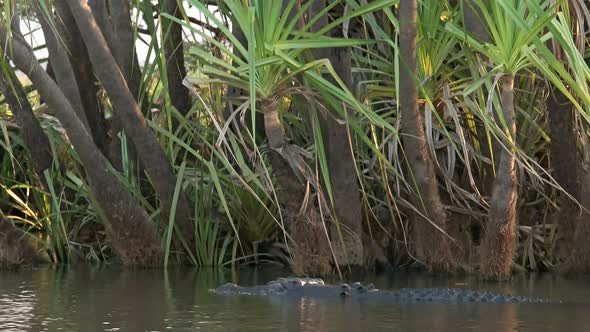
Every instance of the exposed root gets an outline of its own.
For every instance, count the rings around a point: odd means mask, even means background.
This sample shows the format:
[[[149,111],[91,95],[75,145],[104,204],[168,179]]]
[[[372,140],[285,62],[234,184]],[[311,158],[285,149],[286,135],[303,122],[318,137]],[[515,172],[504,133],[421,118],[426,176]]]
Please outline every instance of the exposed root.
[[[455,272],[458,266],[458,262],[453,255],[451,248],[451,239],[436,228],[427,220],[414,212],[414,232],[416,256],[423,262],[430,271],[441,272]],[[443,209],[440,200],[435,198],[437,194],[429,193],[431,200],[425,199],[425,203],[427,210],[427,214],[439,227],[448,232],[446,212]]]
[[[148,223],[129,220],[127,222],[119,221],[113,224],[116,228],[107,227],[112,246],[122,264],[128,266],[138,266],[147,267],[158,266],[162,264],[163,255],[163,251],[158,238],[154,226]]]
[[[568,261],[574,251],[576,242],[576,224],[583,222],[583,213],[580,217],[580,207],[568,198],[560,199],[559,209],[551,215],[551,223],[558,224],[558,237],[555,246],[555,255],[558,261]],[[586,216],[585,218],[590,218],[590,216]]]
[[[576,231],[575,233],[570,257],[561,268],[560,271],[564,273],[590,273],[590,241],[587,240],[590,239],[590,213],[584,213],[576,218]]]
[[[515,241],[516,235],[514,222],[499,222],[503,225],[499,227],[490,227],[487,232],[481,245],[480,254],[481,259],[480,272],[481,276],[486,279],[497,280],[505,280],[510,277],[512,268],[515,246]],[[499,221],[493,221],[493,225],[496,226]]]
[[[318,213],[314,210],[310,209],[306,216],[302,216],[293,221],[290,228],[291,235],[295,243],[292,248],[292,270],[297,275],[315,275],[322,276],[329,275],[332,271],[332,255],[329,246],[329,241],[326,237],[324,227]]]
[[[364,266],[366,262],[364,252],[362,237],[357,235],[349,228],[342,224],[340,226],[340,235],[334,223],[333,223],[330,228],[330,236],[335,258],[335,263],[344,268],[360,267]]]

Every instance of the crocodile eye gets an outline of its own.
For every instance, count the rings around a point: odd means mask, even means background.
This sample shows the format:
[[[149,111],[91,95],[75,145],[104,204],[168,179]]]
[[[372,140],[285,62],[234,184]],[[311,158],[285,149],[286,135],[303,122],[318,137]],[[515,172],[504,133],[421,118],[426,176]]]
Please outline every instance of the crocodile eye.
[[[302,281],[300,279],[296,278],[287,278],[289,279],[284,279],[283,284],[286,286],[290,287],[299,286],[303,285]]]

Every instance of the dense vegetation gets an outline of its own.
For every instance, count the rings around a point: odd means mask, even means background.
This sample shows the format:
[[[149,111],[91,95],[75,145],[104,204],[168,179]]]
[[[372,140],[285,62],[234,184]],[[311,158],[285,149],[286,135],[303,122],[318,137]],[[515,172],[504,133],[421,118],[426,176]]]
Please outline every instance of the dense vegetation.
[[[338,0],[291,0],[277,1],[255,0],[37,0],[4,2],[0,33],[2,52],[0,182],[0,266],[13,266],[41,258],[57,263],[117,261],[142,266],[181,264],[204,266],[268,262],[288,263],[297,274],[319,275],[359,267],[419,266],[438,271],[473,271],[490,278],[506,278],[515,270],[590,271],[590,206],[587,175],[590,72],[585,51],[590,12],[583,0]],[[33,50],[30,30],[22,27],[39,26],[46,42]],[[148,52],[137,53],[137,46],[146,43]],[[34,56],[43,47],[49,58]]]

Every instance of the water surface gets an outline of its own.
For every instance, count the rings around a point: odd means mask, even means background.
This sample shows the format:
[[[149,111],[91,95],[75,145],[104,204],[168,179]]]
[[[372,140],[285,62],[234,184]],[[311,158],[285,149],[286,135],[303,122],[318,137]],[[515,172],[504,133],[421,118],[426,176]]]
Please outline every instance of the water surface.
[[[279,276],[288,276],[288,271],[273,269],[246,269],[233,272],[210,270],[176,269],[165,272],[161,270],[140,270],[132,271],[115,268],[41,268],[12,272],[0,272],[0,331],[278,331],[557,331],[590,331],[590,277],[567,278],[553,275],[529,276],[517,276],[508,283],[483,283],[472,277],[444,278],[422,273],[397,273],[385,275],[366,274],[353,279],[374,283],[378,288],[391,289],[406,287],[463,287],[493,290],[497,292],[560,299],[567,303],[559,304],[391,304],[363,302],[338,299],[322,300],[311,299],[289,300],[245,296],[237,297],[218,296],[208,291],[221,283],[229,281],[247,285],[262,284]]]

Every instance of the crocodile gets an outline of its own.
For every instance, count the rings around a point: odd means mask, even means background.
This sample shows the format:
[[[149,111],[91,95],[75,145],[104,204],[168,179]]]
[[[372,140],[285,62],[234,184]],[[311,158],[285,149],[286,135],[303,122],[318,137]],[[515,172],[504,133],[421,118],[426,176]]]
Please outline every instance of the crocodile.
[[[371,301],[376,300],[398,303],[435,302],[444,303],[551,303],[560,302],[547,299],[501,294],[485,291],[480,291],[461,288],[404,288],[394,291],[376,289],[373,284],[363,285],[358,281],[350,285],[345,283],[338,285],[327,284],[320,278],[280,278],[263,285],[246,287],[231,283],[223,284],[211,292],[221,295],[242,295],[275,296],[294,298],[348,298]]]

